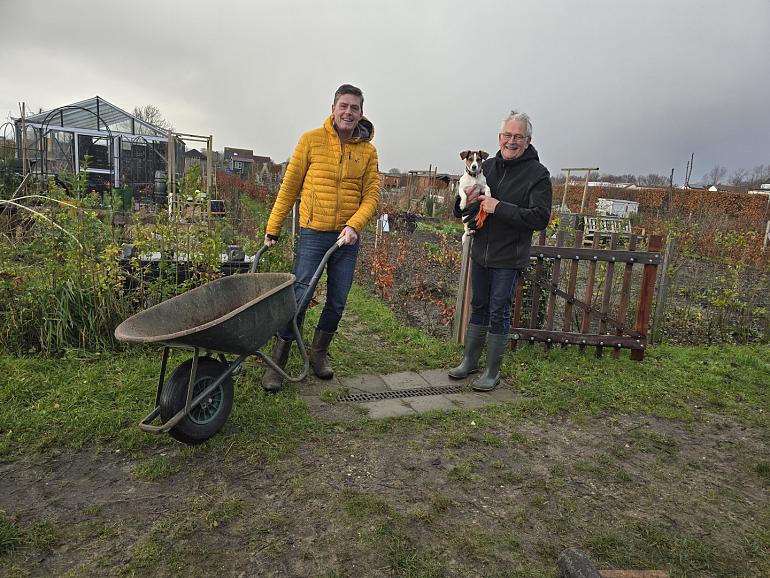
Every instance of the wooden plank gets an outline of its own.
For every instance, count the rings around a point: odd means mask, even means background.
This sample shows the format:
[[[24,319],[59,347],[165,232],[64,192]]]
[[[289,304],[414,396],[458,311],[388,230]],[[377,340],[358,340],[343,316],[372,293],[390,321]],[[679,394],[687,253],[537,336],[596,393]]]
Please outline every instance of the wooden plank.
[[[550,246],[542,247],[538,247],[532,246],[531,256],[537,257],[571,259],[594,261],[622,262],[627,263],[659,264],[662,258],[660,251],[656,252],[645,252],[629,250],[618,250],[600,249],[580,247],[554,247]]]
[[[512,329],[511,338],[512,342],[542,342],[555,344],[568,345],[613,347],[614,348],[643,349],[647,343],[644,339],[626,336],[620,336],[593,334],[585,334],[578,332],[551,331],[516,327]]]
[[[652,304],[657,272],[657,264],[645,264],[643,271],[635,322],[634,329],[635,333],[646,336],[648,331],[650,315],[652,311]],[[648,248],[654,251],[659,251],[662,245],[662,237],[659,235],[652,235],[649,240]],[[644,350],[637,350],[632,352],[631,357],[633,360],[642,361],[644,357]]]
[[[546,313],[545,330],[553,330],[553,328],[556,298],[556,294],[554,291],[550,291]],[[561,259],[554,259],[554,262],[552,266],[552,284],[558,287],[560,280],[560,273]],[[556,239],[556,245],[560,247],[563,242],[564,238],[564,231],[559,229]],[[550,348],[550,344],[546,344],[546,348]]]
[[[605,319],[608,314],[614,275],[615,262],[608,262],[605,268],[604,290],[602,300],[600,318],[599,333],[603,334],[607,333],[607,323]],[[612,233],[610,241],[610,250],[614,250],[617,246],[618,240],[618,233]],[[595,352],[596,358],[601,358],[603,354],[603,348],[599,345]]]
[[[568,281],[567,292],[570,297],[574,298],[577,276],[578,262],[577,260],[573,260],[570,265],[570,269]],[[565,310],[563,326],[563,331],[570,331],[572,324],[572,312],[573,306],[570,299],[568,300],[565,306]],[[579,230],[575,231],[574,245],[575,251],[581,245],[583,232]],[[557,250],[556,254],[558,257],[559,253]]]
[[[586,289],[584,302],[590,305],[593,303],[593,292],[597,263],[597,261],[590,261],[588,269],[588,275],[586,281]],[[580,332],[585,334],[589,333],[591,320],[591,309],[585,309],[583,313]],[[599,244],[599,236],[595,235],[593,239],[592,248],[597,249]],[[583,352],[585,348],[585,344],[580,346],[580,351]]]
[[[632,275],[633,262],[630,261],[625,264],[621,289],[621,293],[619,306],[618,319],[621,323],[625,323],[628,305],[630,297],[630,291]],[[633,252],[636,246],[637,239],[636,235],[632,235],[629,241],[629,251]],[[619,351],[613,351],[613,358],[619,358]],[[621,335],[623,333],[618,329],[616,331],[617,335]]]

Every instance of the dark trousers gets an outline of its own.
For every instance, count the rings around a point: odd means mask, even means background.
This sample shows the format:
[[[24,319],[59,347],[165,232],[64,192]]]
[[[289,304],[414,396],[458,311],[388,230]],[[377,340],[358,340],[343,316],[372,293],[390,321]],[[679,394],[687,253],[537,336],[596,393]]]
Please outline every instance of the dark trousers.
[[[318,328],[328,333],[335,333],[342,316],[350,289],[352,285],[360,244],[360,240],[353,245],[343,245],[332,255],[327,264],[327,288],[326,301],[318,323]],[[297,303],[302,298],[314,274],[326,252],[338,240],[339,232],[322,232],[302,227],[295,257],[295,282],[294,287]],[[286,341],[295,338],[290,323],[279,330],[278,335]],[[298,324],[301,328],[306,311],[302,310],[298,316]]]
[[[471,274],[472,293],[470,323],[483,326],[490,325],[490,334],[507,335],[510,328],[511,313],[513,294],[519,272],[517,269],[503,269],[483,267],[472,261]]]

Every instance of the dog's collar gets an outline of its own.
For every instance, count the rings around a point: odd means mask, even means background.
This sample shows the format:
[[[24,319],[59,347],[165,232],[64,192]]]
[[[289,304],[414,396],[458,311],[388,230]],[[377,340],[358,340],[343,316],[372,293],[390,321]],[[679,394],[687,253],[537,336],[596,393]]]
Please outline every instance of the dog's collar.
[[[470,176],[475,177],[479,174],[480,170],[479,171],[475,173],[471,173],[468,168],[467,165],[465,171],[465,172],[470,175]]]

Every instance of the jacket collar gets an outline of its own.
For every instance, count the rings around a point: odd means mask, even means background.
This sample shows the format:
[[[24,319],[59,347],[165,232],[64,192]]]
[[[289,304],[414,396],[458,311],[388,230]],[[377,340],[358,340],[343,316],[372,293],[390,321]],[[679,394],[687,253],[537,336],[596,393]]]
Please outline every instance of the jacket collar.
[[[498,150],[495,156],[495,162],[500,164],[504,167],[508,167],[516,165],[522,162],[525,162],[531,160],[539,161],[539,157],[535,148],[531,143],[521,156],[515,159],[505,160],[502,156],[501,151]]]
[[[351,138],[347,142],[351,143],[358,142],[370,142],[374,135],[374,127],[372,122],[365,117],[362,117],[354,130]],[[330,115],[326,120],[323,127],[330,133],[337,135],[333,121],[333,115]]]

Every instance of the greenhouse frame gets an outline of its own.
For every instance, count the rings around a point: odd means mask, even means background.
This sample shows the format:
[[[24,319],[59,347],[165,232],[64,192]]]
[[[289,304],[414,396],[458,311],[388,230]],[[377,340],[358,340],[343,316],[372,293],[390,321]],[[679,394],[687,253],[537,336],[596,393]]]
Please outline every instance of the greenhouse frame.
[[[142,120],[97,96],[86,100],[14,120],[17,155],[30,170],[43,178],[58,177],[63,174],[78,174],[83,170],[86,174],[87,189],[103,193],[107,192],[112,188],[129,187],[139,194],[151,194],[157,178],[166,179],[169,134],[167,130]],[[174,139],[175,170],[181,173],[183,168],[185,143]]]

